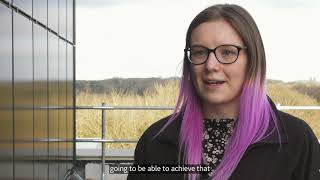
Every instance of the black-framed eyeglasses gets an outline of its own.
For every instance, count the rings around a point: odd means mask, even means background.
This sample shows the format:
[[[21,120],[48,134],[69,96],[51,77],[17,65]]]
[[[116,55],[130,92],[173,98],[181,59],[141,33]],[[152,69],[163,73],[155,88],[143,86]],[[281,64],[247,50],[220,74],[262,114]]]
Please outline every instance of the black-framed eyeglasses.
[[[234,45],[229,44],[225,44],[223,45],[217,46],[216,48],[212,49],[210,49],[206,47],[198,45],[189,47],[190,48],[184,49],[184,50],[190,63],[197,65],[203,64],[207,61],[209,56],[211,52],[213,52],[216,58],[220,63],[225,64],[229,64],[233,63],[238,59],[240,51],[242,50],[246,50],[248,48],[244,46],[245,47]]]

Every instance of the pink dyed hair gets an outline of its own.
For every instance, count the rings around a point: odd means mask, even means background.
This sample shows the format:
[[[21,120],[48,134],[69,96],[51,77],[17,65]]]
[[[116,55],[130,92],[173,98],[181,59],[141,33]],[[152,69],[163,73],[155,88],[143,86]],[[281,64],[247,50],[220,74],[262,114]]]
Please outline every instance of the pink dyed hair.
[[[271,121],[275,125],[273,130],[277,130],[280,138],[276,115],[267,99],[266,84],[266,62],[265,53],[262,40],[258,29],[253,19],[245,9],[237,5],[223,4],[219,4],[207,8],[198,14],[191,23],[188,29],[186,39],[186,47],[190,46],[192,30],[202,23],[222,19],[230,23],[239,34],[248,48],[248,60],[246,78],[243,85],[240,100],[239,116],[235,124],[234,130],[225,148],[224,157],[216,169],[212,179],[225,180],[229,178],[243,156],[249,145],[258,142],[267,136],[267,130]],[[183,163],[188,164],[202,164],[203,160],[202,140],[203,126],[203,117],[200,99],[195,90],[193,82],[187,78],[191,76],[190,68],[191,64],[189,63],[185,53],[183,65],[183,74],[180,83],[180,91],[173,115],[169,119],[167,123],[162,128],[157,135],[161,132],[180,115],[182,115],[182,121],[179,139],[179,163],[181,154],[183,154]],[[193,180],[198,179],[199,174],[188,174],[188,179]]]

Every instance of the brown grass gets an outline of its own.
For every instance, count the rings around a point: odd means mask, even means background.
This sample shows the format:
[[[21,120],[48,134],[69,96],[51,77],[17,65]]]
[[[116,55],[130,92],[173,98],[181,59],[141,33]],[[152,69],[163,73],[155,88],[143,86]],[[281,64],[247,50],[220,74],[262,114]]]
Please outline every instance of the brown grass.
[[[104,102],[108,105],[121,106],[174,106],[178,93],[178,81],[169,81],[168,83],[163,85],[157,84],[152,88],[145,91],[144,96],[140,96],[132,93],[123,93],[114,91],[109,94],[95,94],[88,92],[80,92],[77,96],[77,106],[90,105],[97,106]],[[139,138],[146,128],[156,121],[168,115],[173,111],[170,110],[110,110],[106,112],[107,126],[107,138],[120,139],[128,139],[137,140]],[[278,83],[268,84],[268,93],[275,103],[279,103],[282,105],[320,105],[316,100],[306,95],[299,93],[288,86]],[[77,110],[77,137],[101,137],[101,110]],[[288,110],[286,111],[306,121],[312,128],[319,140],[320,138],[320,110]],[[124,143],[108,144],[107,148],[134,148],[135,144]]]

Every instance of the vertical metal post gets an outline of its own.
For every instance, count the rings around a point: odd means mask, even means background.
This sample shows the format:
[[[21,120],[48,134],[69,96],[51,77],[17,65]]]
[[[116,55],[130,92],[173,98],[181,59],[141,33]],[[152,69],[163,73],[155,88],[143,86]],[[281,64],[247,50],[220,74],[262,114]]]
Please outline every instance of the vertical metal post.
[[[73,53],[73,76],[72,84],[73,96],[73,105],[72,103],[73,111],[73,150],[73,166],[76,167],[76,161],[77,163],[76,157],[77,159],[76,152],[76,128],[77,130],[76,121],[76,82],[76,43],[76,0],[73,0],[72,10],[73,12],[73,33]],[[47,2],[47,6],[48,8],[48,4]],[[48,20],[48,15],[47,17]],[[48,14],[48,10],[47,13]],[[48,66],[49,68],[49,65]]]
[[[102,142],[102,149],[101,147],[102,152],[101,157],[102,155],[102,160],[101,179],[104,180],[105,180],[105,142]],[[106,139],[106,122],[105,109],[102,109],[102,139]],[[105,103],[102,103],[102,107],[106,106],[105,105]]]

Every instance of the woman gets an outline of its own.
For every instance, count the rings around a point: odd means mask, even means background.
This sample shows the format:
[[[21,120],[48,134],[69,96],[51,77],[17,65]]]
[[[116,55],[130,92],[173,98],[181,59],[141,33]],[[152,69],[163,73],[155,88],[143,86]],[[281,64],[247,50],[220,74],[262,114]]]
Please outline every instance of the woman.
[[[181,80],[179,97],[173,114],[151,125],[144,133],[138,142],[135,152],[134,161],[136,165],[153,164],[174,165],[178,164],[193,165],[209,165],[212,171],[202,174],[194,173],[184,174],[164,173],[144,173],[136,174],[130,171],[127,180],[138,179],[166,180],[171,179],[212,179],[221,180],[230,179],[253,180],[320,179],[320,146],[318,141],[311,129],[304,121],[281,111],[277,110],[273,102],[266,94],[266,59],[262,40],[258,29],[254,21],[248,12],[240,6],[226,4],[211,6],[198,14],[191,23],[187,31],[183,70],[183,75]]]

